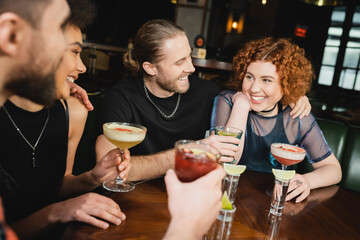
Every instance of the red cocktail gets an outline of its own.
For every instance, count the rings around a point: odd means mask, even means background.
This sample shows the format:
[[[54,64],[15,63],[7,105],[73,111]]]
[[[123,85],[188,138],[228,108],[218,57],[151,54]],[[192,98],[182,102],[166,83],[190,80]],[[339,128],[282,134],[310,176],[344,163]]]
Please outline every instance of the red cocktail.
[[[202,143],[189,140],[180,140],[175,143],[175,171],[179,179],[183,182],[191,182],[204,175],[216,168],[218,162],[221,155],[219,151],[215,148],[207,144]]]
[[[293,145],[281,143],[274,143],[272,144],[271,145],[271,153],[278,162],[285,166],[289,166],[301,162],[304,158],[306,154],[305,150],[299,147]]]

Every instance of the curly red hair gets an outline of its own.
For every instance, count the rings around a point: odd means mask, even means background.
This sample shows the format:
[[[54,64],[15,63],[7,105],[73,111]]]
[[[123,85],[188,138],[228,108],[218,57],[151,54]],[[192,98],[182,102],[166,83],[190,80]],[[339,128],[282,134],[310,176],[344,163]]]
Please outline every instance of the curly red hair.
[[[280,78],[280,84],[284,95],[281,100],[282,104],[287,105],[292,102],[294,102],[304,95],[310,90],[312,82],[314,78],[314,73],[311,62],[305,57],[304,50],[297,45],[292,43],[286,39],[276,39],[272,37],[267,37],[267,38],[251,41],[233,57],[233,66],[234,74],[232,79],[228,82],[227,87],[233,90],[240,91],[246,70],[251,63],[257,61],[264,61],[273,63],[276,67],[277,72]]]

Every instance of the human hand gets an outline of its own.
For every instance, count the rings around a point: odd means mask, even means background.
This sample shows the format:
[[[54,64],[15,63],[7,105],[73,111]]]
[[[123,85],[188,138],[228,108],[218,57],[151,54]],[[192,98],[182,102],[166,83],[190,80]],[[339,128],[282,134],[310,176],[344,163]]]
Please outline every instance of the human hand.
[[[308,116],[310,114],[311,110],[311,105],[308,98],[306,96],[302,96],[295,102],[297,103],[291,103],[288,105],[292,108],[292,112],[291,110],[290,114],[294,120],[296,118],[299,116],[301,116],[298,118],[302,119],[304,116]]]
[[[58,221],[64,223],[72,221],[76,221],[83,222],[90,224],[103,229],[107,229],[109,226],[109,222],[118,225],[127,218],[120,208],[112,199],[107,197],[100,195],[96,193],[88,193],[78,197],[69,199],[58,203],[54,204],[54,221]]]
[[[234,137],[228,136],[212,135],[208,137],[199,141],[206,143],[216,148],[220,151],[221,155],[220,162],[232,162],[234,159],[236,155],[239,150],[238,146],[240,142],[240,139]]]
[[[241,107],[243,109],[248,109],[248,111],[249,111],[253,110],[251,108],[250,99],[242,92],[240,91],[238,92],[232,96],[232,102],[234,106],[236,105]]]
[[[165,181],[168,195],[168,205],[171,217],[172,218],[169,229],[175,236],[181,234],[190,234],[185,239],[199,239],[207,232],[219,213],[221,206],[221,184],[224,177],[225,173],[222,167],[218,165],[218,167],[204,176],[190,183],[183,183],[179,181],[174,171],[172,170],[168,170],[165,177]],[[181,233],[186,229],[187,233]]]
[[[68,83],[70,86],[70,92],[71,96],[73,96],[80,100],[84,104],[88,111],[92,111],[94,108],[90,101],[89,100],[87,93],[85,90],[76,84],[72,82],[68,81]]]
[[[297,203],[298,203],[304,200],[310,193],[310,188],[304,177],[300,174],[296,174],[290,181],[288,189],[288,193],[286,197],[285,201],[288,201],[292,199],[297,196],[298,196],[295,201]]]
[[[103,158],[102,157],[91,172],[91,174],[95,180],[98,184],[102,184],[103,181],[111,179],[115,179],[118,175],[125,181],[127,178],[131,167],[130,160],[130,153],[128,149],[124,149],[124,159],[121,159],[120,149],[116,148],[107,153]]]

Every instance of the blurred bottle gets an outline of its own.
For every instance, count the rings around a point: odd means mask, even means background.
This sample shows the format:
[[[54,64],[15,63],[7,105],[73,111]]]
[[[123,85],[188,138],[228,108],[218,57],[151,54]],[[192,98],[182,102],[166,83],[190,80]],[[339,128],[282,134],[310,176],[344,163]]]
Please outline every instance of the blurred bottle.
[[[128,48],[129,50],[133,49],[133,40],[131,37],[128,41]]]

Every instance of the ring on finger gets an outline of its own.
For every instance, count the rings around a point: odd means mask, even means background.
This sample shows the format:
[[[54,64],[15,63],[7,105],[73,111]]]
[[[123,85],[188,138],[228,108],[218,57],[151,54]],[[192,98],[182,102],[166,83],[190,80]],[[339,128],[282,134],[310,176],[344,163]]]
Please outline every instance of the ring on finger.
[[[299,186],[303,184],[304,183],[300,180],[297,180],[296,183],[297,186]]]

